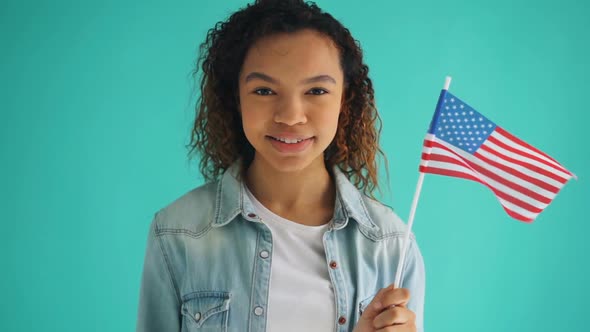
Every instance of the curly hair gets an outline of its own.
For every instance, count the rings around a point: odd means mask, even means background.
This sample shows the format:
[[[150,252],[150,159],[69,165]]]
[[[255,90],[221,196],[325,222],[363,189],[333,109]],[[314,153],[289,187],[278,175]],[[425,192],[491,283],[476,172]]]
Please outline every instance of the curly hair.
[[[191,137],[189,156],[196,150],[201,153],[200,170],[206,180],[216,180],[235,160],[242,159],[242,174],[254,157],[254,149],[245,136],[239,111],[238,81],[244,59],[250,47],[260,38],[276,33],[291,33],[304,29],[313,29],[331,38],[339,50],[340,64],[344,74],[344,93],[336,135],[324,153],[326,168],[331,169],[335,164],[353,184],[367,195],[374,198],[373,192],[378,186],[378,169],[376,158],[378,153],[387,161],[379,145],[379,136],[381,129],[381,120],[376,109],[372,82],[368,75],[368,66],[364,64],[360,44],[352,36],[349,30],[328,13],[324,12],[314,3],[301,0],[257,0],[232,14],[225,22],[219,22],[208,31],[206,39],[200,46],[200,53],[193,74],[194,78],[198,75],[200,66],[202,73],[200,80],[200,96],[195,107],[196,115]]]

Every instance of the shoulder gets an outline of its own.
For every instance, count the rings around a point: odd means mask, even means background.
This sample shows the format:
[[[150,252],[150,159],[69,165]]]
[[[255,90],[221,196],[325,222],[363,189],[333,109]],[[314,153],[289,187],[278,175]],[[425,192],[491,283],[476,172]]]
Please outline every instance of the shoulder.
[[[178,232],[199,233],[208,228],[213,220],[215,213],[214,214],[218,181],[204,184],[194,188],[170,202],[156,212],[154,220],[156,232]]]
[[[407,230],[407,226],[392,208],[377,200],[371,198],[365,195],[362,195],[363,204],[370,219],[377,227],[377,229],[369,231],[372,237],[379,239],[404,236]],[[410,237],[414,237],[412,233]]]

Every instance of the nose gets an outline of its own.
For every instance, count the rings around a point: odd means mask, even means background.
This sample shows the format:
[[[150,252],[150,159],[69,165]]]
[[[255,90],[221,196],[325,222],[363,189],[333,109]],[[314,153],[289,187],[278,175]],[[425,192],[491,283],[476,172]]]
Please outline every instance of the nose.
[[[303,124],[307,121],[305,109],[303,101],[299,98],[295,96],[290,97],[284,97],[276,106],[274,114],[274,121],[277,123],[281,123],[286,125],[291,126],[298,124]]]

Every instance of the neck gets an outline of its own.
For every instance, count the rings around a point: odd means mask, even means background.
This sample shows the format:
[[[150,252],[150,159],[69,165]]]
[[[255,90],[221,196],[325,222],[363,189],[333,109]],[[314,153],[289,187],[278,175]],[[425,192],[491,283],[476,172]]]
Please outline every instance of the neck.
[[[284,218],[307,225],[320,225],[325,223],[332,217],[335,199],[335,184],[324,164],[323,159],[313,163],[304,169],[295,171],[286,172],[278,171],[260,159],[254,158],[246,173],[245,181],[250,191],[265,207]],[[310,214],[316,218],[309,218]]]

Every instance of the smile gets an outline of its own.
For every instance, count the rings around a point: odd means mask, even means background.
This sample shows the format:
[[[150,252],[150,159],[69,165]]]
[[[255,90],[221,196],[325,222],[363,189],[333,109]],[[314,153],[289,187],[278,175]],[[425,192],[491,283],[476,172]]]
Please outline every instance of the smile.
[[[296,144],[309,139],[311,138],[300,139],[296,139],[282,138],[279,137],[279,138],[271,136],[269,136],[271,139],[282,142],[288,144]]]
[[[302,138],[289,138],[279,137],[267,136],[267,138],[276,151],[282,154],[292,154],[301,153],[305,151],[310,145],[314,141],[314,137]]]

